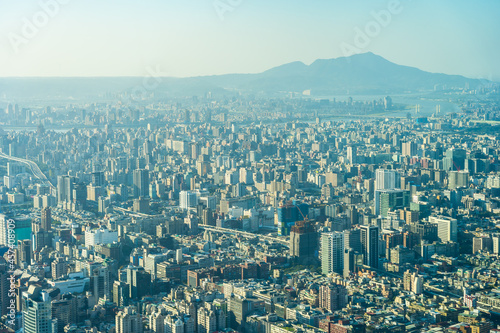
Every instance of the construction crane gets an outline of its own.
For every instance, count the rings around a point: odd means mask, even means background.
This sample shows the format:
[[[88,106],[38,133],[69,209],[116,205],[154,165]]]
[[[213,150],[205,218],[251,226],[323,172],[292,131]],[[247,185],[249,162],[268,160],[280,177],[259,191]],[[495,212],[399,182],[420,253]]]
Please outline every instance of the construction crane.
[[[296,205],[297,208],[299,212],[302,216],[305,222],[306,220],[307,222],[308,217],[307,219],[307,216],[304,216],[304,215],[300,209],[299,205]]]

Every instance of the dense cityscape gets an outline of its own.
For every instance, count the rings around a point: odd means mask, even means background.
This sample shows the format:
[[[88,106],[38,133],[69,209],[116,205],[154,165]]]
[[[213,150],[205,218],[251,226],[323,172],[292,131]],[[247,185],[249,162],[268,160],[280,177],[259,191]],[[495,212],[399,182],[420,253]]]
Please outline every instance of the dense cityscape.
[[[358,0],[354,1],[174,0],[125,1],[121,0],[0,0],[0,333],[500,333],[500,70],[499,61],[500,1]]]
[[[1,114],[5,128],[25,126],[25,130],[2,131],[0,141],[3,184],[1,191],[0,240],[5,254],[0,265],[2,332],[113,333],[145,332],[176,333],[248,332],[253,333],[322,332],[493,332],[500,322],[499,256],[500,248],[500,141],[495,121],[500,119],[498,87],[493,85],[480,91],[454,90],[461,111],[445,113],[438,106],[427,116],[422,116],[419,106],[396,105],[389,96],[373,101],[297,98],[260,99],[245,97],[216,100],[210,96],[129,107],[101,102],[63,107],[7,105]]]

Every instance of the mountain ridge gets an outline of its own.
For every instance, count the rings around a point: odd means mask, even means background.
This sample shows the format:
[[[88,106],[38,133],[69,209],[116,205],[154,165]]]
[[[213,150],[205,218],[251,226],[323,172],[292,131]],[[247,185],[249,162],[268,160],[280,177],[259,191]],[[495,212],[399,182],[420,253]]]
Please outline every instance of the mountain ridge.
[[[224,94],[224,92],[255,93],[273,95],[292,92],[299,93],[309,90],[313,96],[330,95],[395,94],[411,92],[421,92],[457,88],[484,86],[484,80],[472,79],[459,75],[427,72],[414,67],[396,64],[374,53],[368,52],[345,57],[326,59],[318,59],[308,65],[300,61],[295,61],[271,68],[260,73],[242,74],[237,73],[183,78],[167,77],[154,78],[159,82],[152,88],[143,84],[144,77],[68,77],[36,78],[32,77],[0,78],[0,96],[11,96],[18,97],[24,93],[28,95],[88,97],[105,93],[113,94],[126,92],[142,87],[149,93],[157,93],[171,95],[185,95],[204,94],[211,92]]]

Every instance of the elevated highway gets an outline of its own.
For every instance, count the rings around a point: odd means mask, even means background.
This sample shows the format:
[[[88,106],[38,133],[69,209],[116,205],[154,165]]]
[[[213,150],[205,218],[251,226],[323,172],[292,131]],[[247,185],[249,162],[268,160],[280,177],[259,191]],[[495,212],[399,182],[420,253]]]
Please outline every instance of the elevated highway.
[[[286,240],[287,239],[273,237],[264,235],[256,234],[244,231],[225,228],[217,227],[216,226],[198,225],[199,228],[204,230],[208,230],[213,232],[217,232],[227,234],[239,235],[250,239],[256,238],[269,240],[270,241],[279,243],[288,247],[290,242]]]
[[[0,152],[0,158],[4,158],[5,159],[14,161],[27,165],[33,174],[37,179],[41,180],[42,184],[49,186],[53,189],[55,189],[55,187],[49,180],[46,176],[40,169],[36,163],[30,160],[25,159],[11,156],[4,154],[6,153]]]

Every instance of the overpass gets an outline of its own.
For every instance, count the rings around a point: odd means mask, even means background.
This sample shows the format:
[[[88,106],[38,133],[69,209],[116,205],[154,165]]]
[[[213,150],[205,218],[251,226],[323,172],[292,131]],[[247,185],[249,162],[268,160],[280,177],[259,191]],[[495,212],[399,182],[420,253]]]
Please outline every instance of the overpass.
[[[37,179],[41,180],[43,185],[49,186],[53,189],[55,189],[55,187],[49,180],[46,176],[40,169],[36,163],[30,160],[11,156],[4,154],[6,153],[0,152],[0,158],[3,158],[21,163],[27,165],[30,169],[33,174]]]
[[[146,218],[163,217],[163,215],[154,215],[146,214],[138,212],[134,212],[134,211],[119,207],[115,206],[113,206],[113,210],[121,212],[130,216],[137,217]]]
[[[214,232],[217,232],[225,234],[230,234],[243,236],[243,237],[252,239],[258,237],[259,239],[263,239],[279,243],[288,247],[289,247],[289,243],[286,239],[273,237],[264,235],[256,234],[251,233],[239,230],[225,228],[213,226],[202,225],[198,225],[198,228]]]

